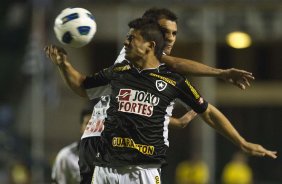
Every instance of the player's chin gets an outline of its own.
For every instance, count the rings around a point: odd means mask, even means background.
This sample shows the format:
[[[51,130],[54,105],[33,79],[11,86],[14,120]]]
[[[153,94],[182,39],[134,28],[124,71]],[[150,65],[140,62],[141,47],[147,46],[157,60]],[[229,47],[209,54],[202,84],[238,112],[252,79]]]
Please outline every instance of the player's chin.
[[[132,58],[129,53],[126,53],[124,57],[126,60],[131,60]]]

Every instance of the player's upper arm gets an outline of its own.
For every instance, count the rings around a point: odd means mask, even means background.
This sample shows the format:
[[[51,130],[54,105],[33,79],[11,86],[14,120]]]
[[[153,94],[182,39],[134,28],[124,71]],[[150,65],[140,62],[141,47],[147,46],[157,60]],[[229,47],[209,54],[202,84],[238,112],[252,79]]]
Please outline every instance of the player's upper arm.
[[[111,80],[112,76],[112,67],[105,69],[91,76],[87,76],[83,82],[83,87],[85,90],[89,99],[92,99],[107,95],[108,95],[111,93],[111,89],[109,84]]]
[[[204,99],[192,84],[184,77],[182,81],[178,84],[179,90],[179,96],[178,98],[187,105],[191,107],[196,113],[201,113],[205,112],[208,106],[208,102],[204,100]]]

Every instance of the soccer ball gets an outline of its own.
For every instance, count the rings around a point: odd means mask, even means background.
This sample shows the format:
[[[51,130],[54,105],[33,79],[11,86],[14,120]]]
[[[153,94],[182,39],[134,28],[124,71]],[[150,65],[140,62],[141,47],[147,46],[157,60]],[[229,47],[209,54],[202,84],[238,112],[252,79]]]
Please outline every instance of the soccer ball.
[[[62,10],[60,14],[56,17],[54,25],[54,30],[56,37],[59,41],[60,43],[76,48],[82,47],[89,43],[92,39],[96,33],[97,27],[94,17],[89,11],[83,8],[67,8],[63,10]]]

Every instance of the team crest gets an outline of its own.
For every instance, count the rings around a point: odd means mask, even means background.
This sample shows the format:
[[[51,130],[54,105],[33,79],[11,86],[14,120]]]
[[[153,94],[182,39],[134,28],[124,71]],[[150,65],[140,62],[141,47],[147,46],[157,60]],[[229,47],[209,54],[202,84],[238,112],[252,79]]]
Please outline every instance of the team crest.
[[[156,80],[156,89],[157,87],[158,91],[162,91],[166,88],[167,84],[167,83],[162,80]]]

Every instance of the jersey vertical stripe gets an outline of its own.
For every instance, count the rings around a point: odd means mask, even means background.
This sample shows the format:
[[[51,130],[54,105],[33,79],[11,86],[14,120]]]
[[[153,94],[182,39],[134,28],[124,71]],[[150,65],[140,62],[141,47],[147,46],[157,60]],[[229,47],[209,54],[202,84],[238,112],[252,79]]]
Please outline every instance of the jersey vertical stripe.
[[[172,115],[173,105],[174,107],[174,102],[173,100],[167,108],[166,111],[169,116],[165,116],[164,127],[163,135],[164,137],[164,144],[168,146],[169,146],[168,135],[168,126],[170,119],[169,117]]]

